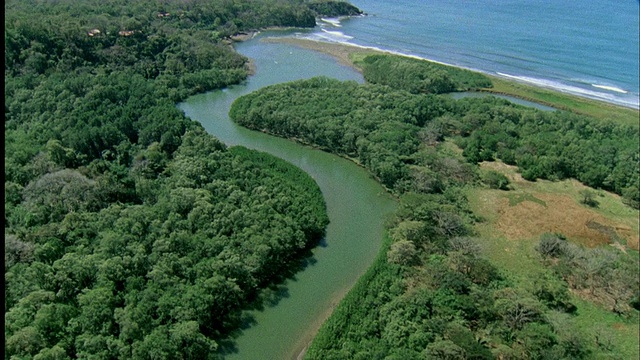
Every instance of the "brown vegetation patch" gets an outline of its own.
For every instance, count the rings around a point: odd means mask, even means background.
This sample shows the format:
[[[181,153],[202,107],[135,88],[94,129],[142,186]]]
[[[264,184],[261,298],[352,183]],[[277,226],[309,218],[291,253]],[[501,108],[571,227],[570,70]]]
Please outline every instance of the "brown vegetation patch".
[[[629,236],[631,237],[627,238],[627,246],[628,248],[636,250],[640,250],[640,238],[637,236]]]
[[[615,329],[621,331],[625,330],[625,328],[626,328],[624,324],[620,323],[615,323],[611,326]]]
[[[508,198],[499,199],[495,205],[498,216],[494,225],[496,229],[503,233],[509,239],[517,239],[536,238],[545,232],[560,233],[577,242],[589,247],[594,247],[615,242],[620,238],[624,238],[630,246],[634,241],[637,247],[637,237],[632,236],[631,229],[623,225],[617,224],[589,209],[576,203],[574,199],[566,195],[536,193],[535,198],[540,199],[546,206],[539,202],[532,201],[523,196],[524,200],[512,206]]]
[[[516,190],[504,194],[502,199],[493,198],[493,204],[484,204],[482,208],[489,208],[496,213],[495,227],[508,238],[513,240],[518,239],[536,238],[544,232],[560,232],[572,240],[589,247],[593,247],[605,244],[609,244],[622,250],[629,249],[639,250],[639,234],[631,227],[616,220],[614,215],[607,217],[590,208],[578,203],[570,194],[590,188],[574,179],[564,181],[567,194],[559,194],[553,191],[547,192],[545,183],[526,181],[517,171],[517,166],[507,165],[500,161],[480,163],[482,168],[498,171],[508,177]],[[617,194],[606,193],[607,197],[616,200],[621,199]],[[490,201],[488,197],[483,196],[483,202]]]

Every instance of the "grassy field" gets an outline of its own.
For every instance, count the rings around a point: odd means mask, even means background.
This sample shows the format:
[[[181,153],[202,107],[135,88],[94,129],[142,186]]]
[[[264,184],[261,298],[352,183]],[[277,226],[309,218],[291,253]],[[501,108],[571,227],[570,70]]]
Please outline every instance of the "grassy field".
[[[512,190],[506,191],[478,188],[470,188],[467,193],[473,211],[485,220],[475,227],[482,242],[483,251],[495,265],[499,267],[517,283],[526,287],[531,286],[532,281],[537,275],[547,271],[535,249],[541,234],[545,232],[561,232],[570,240],[590,247],[603,246],[614,246],[632,256],[638,256],[638,211],[625,206],[617,195],[597,190],[598,208],[592,208],[580,203],[580,191],[587,187],[574,180],[554,182],[539,180],[532,183],[521,178],[514,167],[497,162],[483,163],[482,167],[498,171],[510,177]],[[640,355],[638,348],[639,331],[637,311],[627,320],[598,305],[584,299],[572,292],[572,301],[578,308],[577,315],[567,319],[589,334],[597,335],[614,346],[617,353],[624,359],[638,359]]]
[[[508,80],[490,75],[494,87],[483,91],[512,96],[580,114],[588,115],[601,120],[608,120],[633,126],[640,127],[640,114],[638,110],[624,107],[600,101],[588,99]],[[267,38],[262,41],[282,42],[325,53],[334,57],[341,63],[348,66],[352,66],[358,69],[358,64],[366,55],[385,53],[373,49],[334,43],[330,43],[294,38]]]
[[[589,247],[604,245],[622,246],[627,250],[638,250],[638,211],[624,205],[618,195],[600,190],[592,190],[596,195],[597,207],[590,207],[580,203],[581,191],[589,188],[574,180],[555,181],[540,180],[533,182],[523,180],[516,168],[499,162],[482,163],[483,168],[493,169],[506,175],[511,181],[513,190],[507,191],[484,189],[477,190],[478,194],[477,204],[484,207],[478,208],[482,216],[499,217],[494,219],[493,226],[510,238],[521,239],[537,236],[544,232],[561,232],[575,241]]]

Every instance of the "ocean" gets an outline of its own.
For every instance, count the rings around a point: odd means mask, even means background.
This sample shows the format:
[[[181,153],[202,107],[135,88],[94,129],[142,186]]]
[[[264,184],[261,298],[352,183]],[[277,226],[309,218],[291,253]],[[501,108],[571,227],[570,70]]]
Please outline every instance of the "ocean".
[[[368,14],[361,17],[321,19],[315,30],[297,33],[297,36],[317,40],[337,42],[379,49],[446,63],[569,93],[634,108],[639,108],[639,0],[593,0],[589,1],[567,0],[400,0],[392,1],[370,0],[353,0],[350,2]]]

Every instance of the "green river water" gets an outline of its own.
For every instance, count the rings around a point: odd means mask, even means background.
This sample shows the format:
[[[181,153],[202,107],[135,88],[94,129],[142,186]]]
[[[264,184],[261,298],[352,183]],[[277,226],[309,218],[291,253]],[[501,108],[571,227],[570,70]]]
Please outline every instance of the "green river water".
[[[248,312],[256,321],[249,327],[241,331],[225,357],[229,359],[295,359],[302,353],[333,308],[371,264],[380,248],[384,233],[384,221],[394,210],[396,203],[391,197],[364,169],[347,160],[282,139],[238,127],[228,117],[229,107],[236,98],[267,85],[322,75],[344,80],[363,82],[362,76],[352,69],[338,64],[334,59],[319,53],[284,44],[267,43],[259,41],[260,36],[236,45],[237,51],[253,60],[257,72],[244,84],[195,96],[178,105],[188,117],[200,122],[206,130],[228,145],[240,145],[269,153],[286,160],[307,172],[320,186],[325,199],[330,220],[325,240],[315,249],[307,267],[283,284],[286,290],[275,306],[266,305],[264,310]]]

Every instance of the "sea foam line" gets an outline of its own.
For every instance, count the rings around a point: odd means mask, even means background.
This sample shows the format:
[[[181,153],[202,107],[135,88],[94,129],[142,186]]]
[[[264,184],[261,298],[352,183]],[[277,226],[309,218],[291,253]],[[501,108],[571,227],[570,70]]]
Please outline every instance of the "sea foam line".
[[[590,84],[594,87],[612,91],[620,93],[626,94],[629,92],[625,90],[617,87],[604,85],[592,84]]]
[[[348,46],[390,54],[431,62],[443,65],[466,69],[477,72],[488,73],[478,69],[469,68],[419,56],[394,50],[385,49],[373,46],[362,45],[350,42],[348,41],[354,38],[341,32],[337,32],[321,29],[326,35],[318,32],[309,34],[296,34],[296,37],[307,40],[312,41],[337,43]],[[329,35],[335,35],[333,36],[327,36]]]
[[[334,39],[335,39],[335,42],[342,42],[347,41],[354,38],[351,36],[345,35],[345,34],[339,31],[332,31],[324,29],[320,30],[326,34],[325,38]]]
[[[342,26],[339,18],[321,18],[320,20],[324,22],[332,25],[336,27],[340,27]]]
[[[632,100],[623,99],[611,94],[584,89],[579,87],[568,85],[555,81],[524,76],[519,76],[498,72],[496,72],[497,75],[515,80],[517,81],[529,83],[541,87],[548,88],[562,92],[581,96],[599,100],[605,100],[605,101],[631,107],[638,108],[640,104],[638,99],[630,99]],[[592,86],[599,88],[603,88],[614,91],[611,87],[603,85],[597,86],[592,84]],[[624,94],[629,93],[625,91]],[[615,88],[618,90],[624,90]]]

